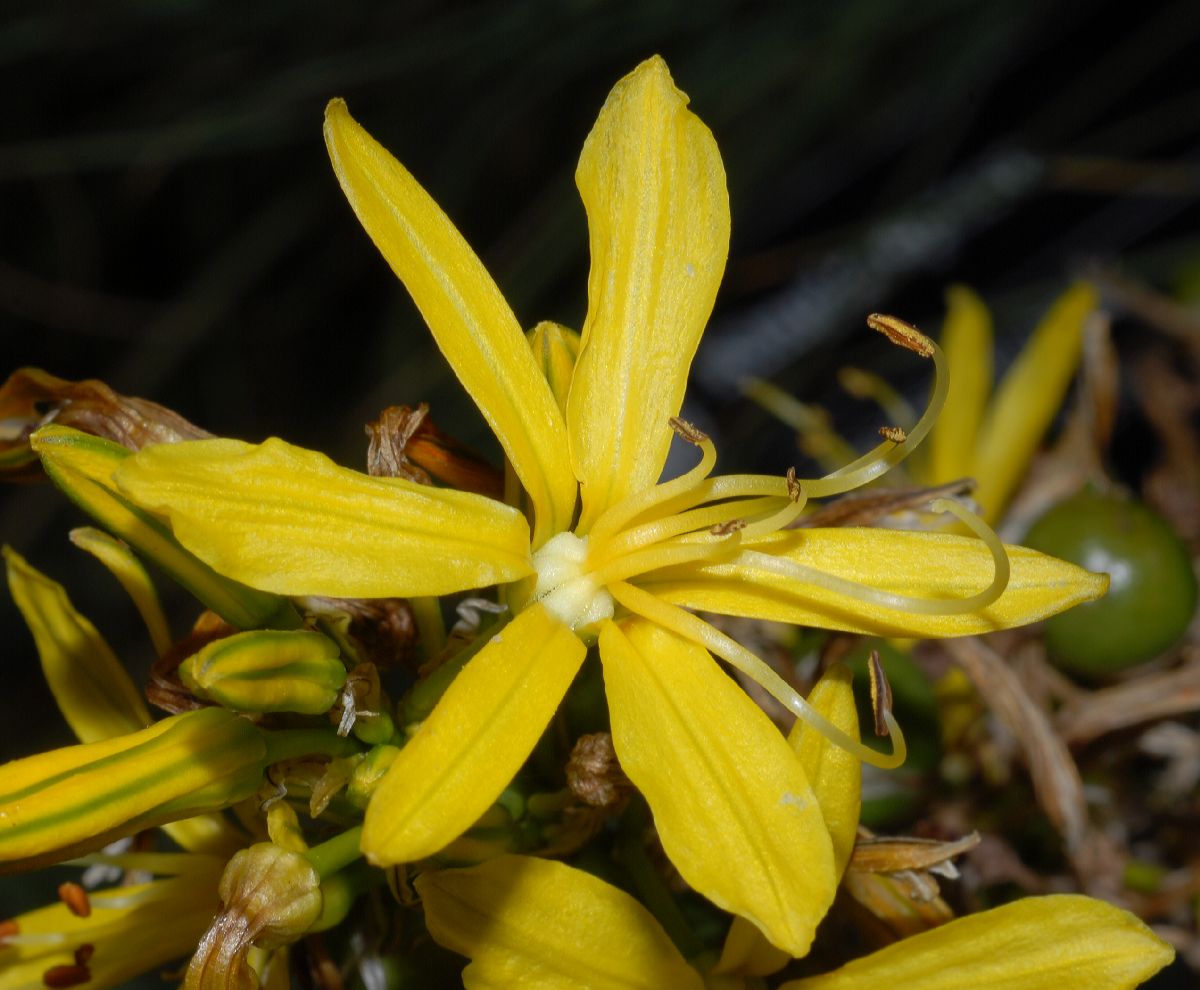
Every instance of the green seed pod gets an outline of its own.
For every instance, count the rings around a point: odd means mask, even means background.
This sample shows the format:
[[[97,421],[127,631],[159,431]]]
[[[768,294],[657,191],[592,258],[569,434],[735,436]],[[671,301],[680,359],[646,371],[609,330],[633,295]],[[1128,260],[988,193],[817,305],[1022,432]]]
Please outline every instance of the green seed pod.
[[[1188,551],[1164,520],[1139,502],[1086,489],[1050,508],[1030,529],[1024,541],[1028,546],[1111,576],[1107,596],[1076,607],[1045,622],[1048,652],[1059,664],[1083,675],[1099,675],[1114,672],[1159,655],[1180,639],[1193,617],[1197,600],[1197,586]]]
[[[173,716],[140,731],[100,741],[67,747],[10,762],[0,768],[0,872],[49,864],[102,847],[113,840],[153,826],[228,807],[250,796],[260,785],[268,754],[263,736],[250,722],[222,708],[205,708]]]
[[[307,631],[258,630],[239,633],[210,643],[180,664],[179,674],[184,684],[198,696],[239,712],[289,712],[314,715],[328,711],[335,702],[346,680],[346,671],[335,642],[319,633]]]

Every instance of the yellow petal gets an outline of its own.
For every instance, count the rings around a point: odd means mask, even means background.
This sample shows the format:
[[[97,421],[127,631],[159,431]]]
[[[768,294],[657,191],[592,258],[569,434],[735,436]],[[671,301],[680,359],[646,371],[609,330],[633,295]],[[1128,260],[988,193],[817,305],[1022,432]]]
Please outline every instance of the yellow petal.
[[[518,511],[475,494],[417,485],[398,478],[374,478],[338,466],[323,455],[271,439],[257,446],[233,440],[208,440],[149,447],[124,462],[114,476],[121,490],[142,506],[167,518],[178,541],[217,571],[245,584],[282,594],[375,597],[445,594],[514,580],[531,572],[527,524]]]
[[[261,626],[298,624],[299,620],[287,600],[247,587],[214,572],[209,566],[185,550],[162,523],[118,494],[112,475],[121,464],[134,455],[128,449],[110,441],[51,423],[35,432],[30,439],[49,477],[80,507],[104,527],[168,573],[176,581],[229,623],[241,629]]]
[[[833,847],[835,877],[841,878],[856,842],[861,800],[861,767],[857,758],[833,744],[799,718],[787,737],[799,758],[822,813]],[[778,972],[791,958],[767,942],[760,933],[741,917],[735,917],[725,940],[717,970],[724,973],[740,972],[747,975],[762,976]],[[853,677],[849,668],[839,664],[830,668],[815,685],[806,700],[824,718],[855,739],[859,738],[858,718],[853,689]]]
[[[1023,476],[1045,432],[1060,409],[1081,357],[1083,324],[1099,302],[1096,291],[1089,285],[1081,283],[1072,287],[1055,301],[998,387],[996,395],[980,431],[972,473],[980,483],[975,495],[989,521],[999,518],[1018,482]]]
[[[880,986],[942,990],[976,987],[991,990],[1127,990],[1140,984],[1171,961],[1175,952],[1133,915],[1100,901],[1077,895],[1055,895],[1027,899],[950,922],[942,927],[902,940],[829,974],[785,983],[779,990],[877,990]]]
[[[550,617],[539,604],[522,612],[465,665],[418,731],[397,756],[372,797],[365,816],[361,848],[376,865],[410,862],[435,853],[471,826],[485,812],[522,765],[548,723],[581,664],[586,651],[581,641],[566,627]]]
[[[993,363],[993,336],[991,315],[980,297],[964,286],[953,286],[945,293],[948,309],[940,340],[946,359],[950,383],[944,408],[925,443],[928,471],[926,480],[933,485],[969,476],[975,468],[975,447],[980,426],[992,387]]]
[[[1079,603],[1099,597],[1107,587],[1107,578],[1020,546],[1006,546],[1012,571],[1006,591],[992,605],[973,613],[941,615],[910,612],[864,601],[826,588],[737,563],[666,569],[637,583],[665,600],[693,609],[881,636],[943,637],[979,634],[1034,622]],[[850,527],[785,531],[757,540],[753,549],[793,559],[809,567],[889,593],[936,598],[966,598],[990,585],[994,563],[990,552],[980,540],[943,534]]]
[[[652,915],[632,897],[591,875],[558,862],[522,856],[504,856],[468,869],[425,872],[414,883],[424,905],[426,922],[436,942],[472,960],[462,975],[467,988],[514,986],[545,990],[664,990],[701,990],[705,983],[685,961]]]
[[[133,601],[147,628],[157,654],[161,656],[173,645],[173,639],[154,586],[146,570],[127,544],[100,530],[90,527],[79,527],[69,532],[71,542],[94,556],[113,574]]]
[[[701,648],[641,619],[604,625],[599,639],[613,739],[620,764],[650,804],[664,849],[687,883],[722,908],[748,918],[776,945],[799,957],[808,950],[815,928],[831,904],[836,885],[829,835],[799,760],[770,720]]]
[[[821,810],[833,845],[835,875],[840,878],[850,858],[856,841],[861,802],[861,765],[856,757],[831,742],[802,719],[797,719],[787,738],[797,753]],[[853,675],[847,666],[839,664],[832,667],[821,677],[806,700],[821,716],[854,739],[859,739],[858,717],[853,688]]]
[[[140,693],[102,636],[88,619],[75,610],[63,587],[32,567],[10,547],[4,547],[9,587],[13,598],[34,635],[45,678],[65,719],[81,742],[89,743],[140,730],[150,724],[150,716]]]
[[[713,304],[728,251],[729,213],[724,171],[712,133],[687,109],[687,97],[675,88],[665,63],[656,56],[643,63],[614,87],[583,149],[575,178],[588,213],[591,257],[588,315],[567,409],[572,462],[582,485],[583,509],[580,531],[584,533],[607,506],[658,481],[672,435],[667,420],[680,410],[690,364]]]
[[[450,364],[490,424],[536,509],[536,545],[570,526],[577,492],[569,461],[563,417],[535,361],[518,322],[486,269],[447,217],[411,175],[351,117],[343,100],[332,100],[326,109],[325,136],[334,171],[361,224],[408,290]]]

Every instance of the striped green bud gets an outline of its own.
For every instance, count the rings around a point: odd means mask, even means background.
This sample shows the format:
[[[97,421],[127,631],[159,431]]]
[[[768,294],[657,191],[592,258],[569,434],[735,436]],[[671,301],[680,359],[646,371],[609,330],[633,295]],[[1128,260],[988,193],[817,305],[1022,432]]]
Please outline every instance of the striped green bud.
[[[180,545],[166,525],[148,512],[137,507],[117,490],[111,474],[134,452],[116,443],[53,423],[40,429],[29,438],[32,448],[41,458],[45,471],[62,491],[104,528],[156,564],[215,613],[237,628],[255,628],[267,625],[296,626],[300,620],[285,598],[260,591],[223,577]]]
[[[179,675],[184,684],[198,697],[216,702],[225,707],[240,712],[288,712],[315,715],[324,713],[332,707],[346,681],[346,670],[334,641],[317,632],[259,630],[240,633],[211,642],[180,665]]]
[[[205,708],[169,717],[145,729],[111,739],[71,746],[7,763],[0,768],[0,873],[46,865],[99,848],[116,839],[146,828],[228,807],[253,794],[260,784],[267,759],[267,747],[262,735],[250,722],[222,708]]]
[[[350,778],[346,793],[347,798],[359,808],[365,808],[377,785],[396,758],[400,751],[399,747],[388,744],[375,746],[364,755],[354,768]]]

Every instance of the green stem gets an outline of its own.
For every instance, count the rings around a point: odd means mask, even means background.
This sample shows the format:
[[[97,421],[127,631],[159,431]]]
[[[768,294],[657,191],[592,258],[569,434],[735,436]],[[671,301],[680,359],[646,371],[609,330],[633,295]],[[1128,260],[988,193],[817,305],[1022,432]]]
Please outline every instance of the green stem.
[[[351,756],[361,752],[362,748],[356,740],[340,737],[326,729],[290,729],[266,732],[262,734],[267,750],[266,764],[273,764],[285,760],[303,756],[318,755],[334,758]]]
[[[371,869],[364,864],[358,864],[322,881],[321,890],[323,902],[321,916],[308,932],[324,931],[337,925],[344,919],[359,896],[369,890],[386,883],[386,872],[379,870]]]
[[[362,826],[357,826],[309,849],[304,854],[320,876],[324,879],[358,859],[362,855],[360,847]]]

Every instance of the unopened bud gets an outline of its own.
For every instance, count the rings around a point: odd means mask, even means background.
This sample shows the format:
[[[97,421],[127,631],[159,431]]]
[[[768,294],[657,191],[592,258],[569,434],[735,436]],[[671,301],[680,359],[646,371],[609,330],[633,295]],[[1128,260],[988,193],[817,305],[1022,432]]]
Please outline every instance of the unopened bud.
[[[541,369],[560,409],[565,415],[567,398],[582,339],[578,333],[551,321],[542,321],[526,334],[536,362]]]
[[[178,672],[183,683],[197,696],[241,712],[290,712],[315,715],[328,711],[335,702],[346,680],[346,671],[335,642],[317,632],[299,631],[258,630],[236,634],[210,643],[181,664]]]
[[[223,708],[206,708],[170,717],[140,731],[102,741],[67,747],[11,762],[0,768],[0,872],[48,864],[98,848],[115,839],[154,826],[229,807],[251,795],[259,786],[268,752],[263,737],[251,723]]]

